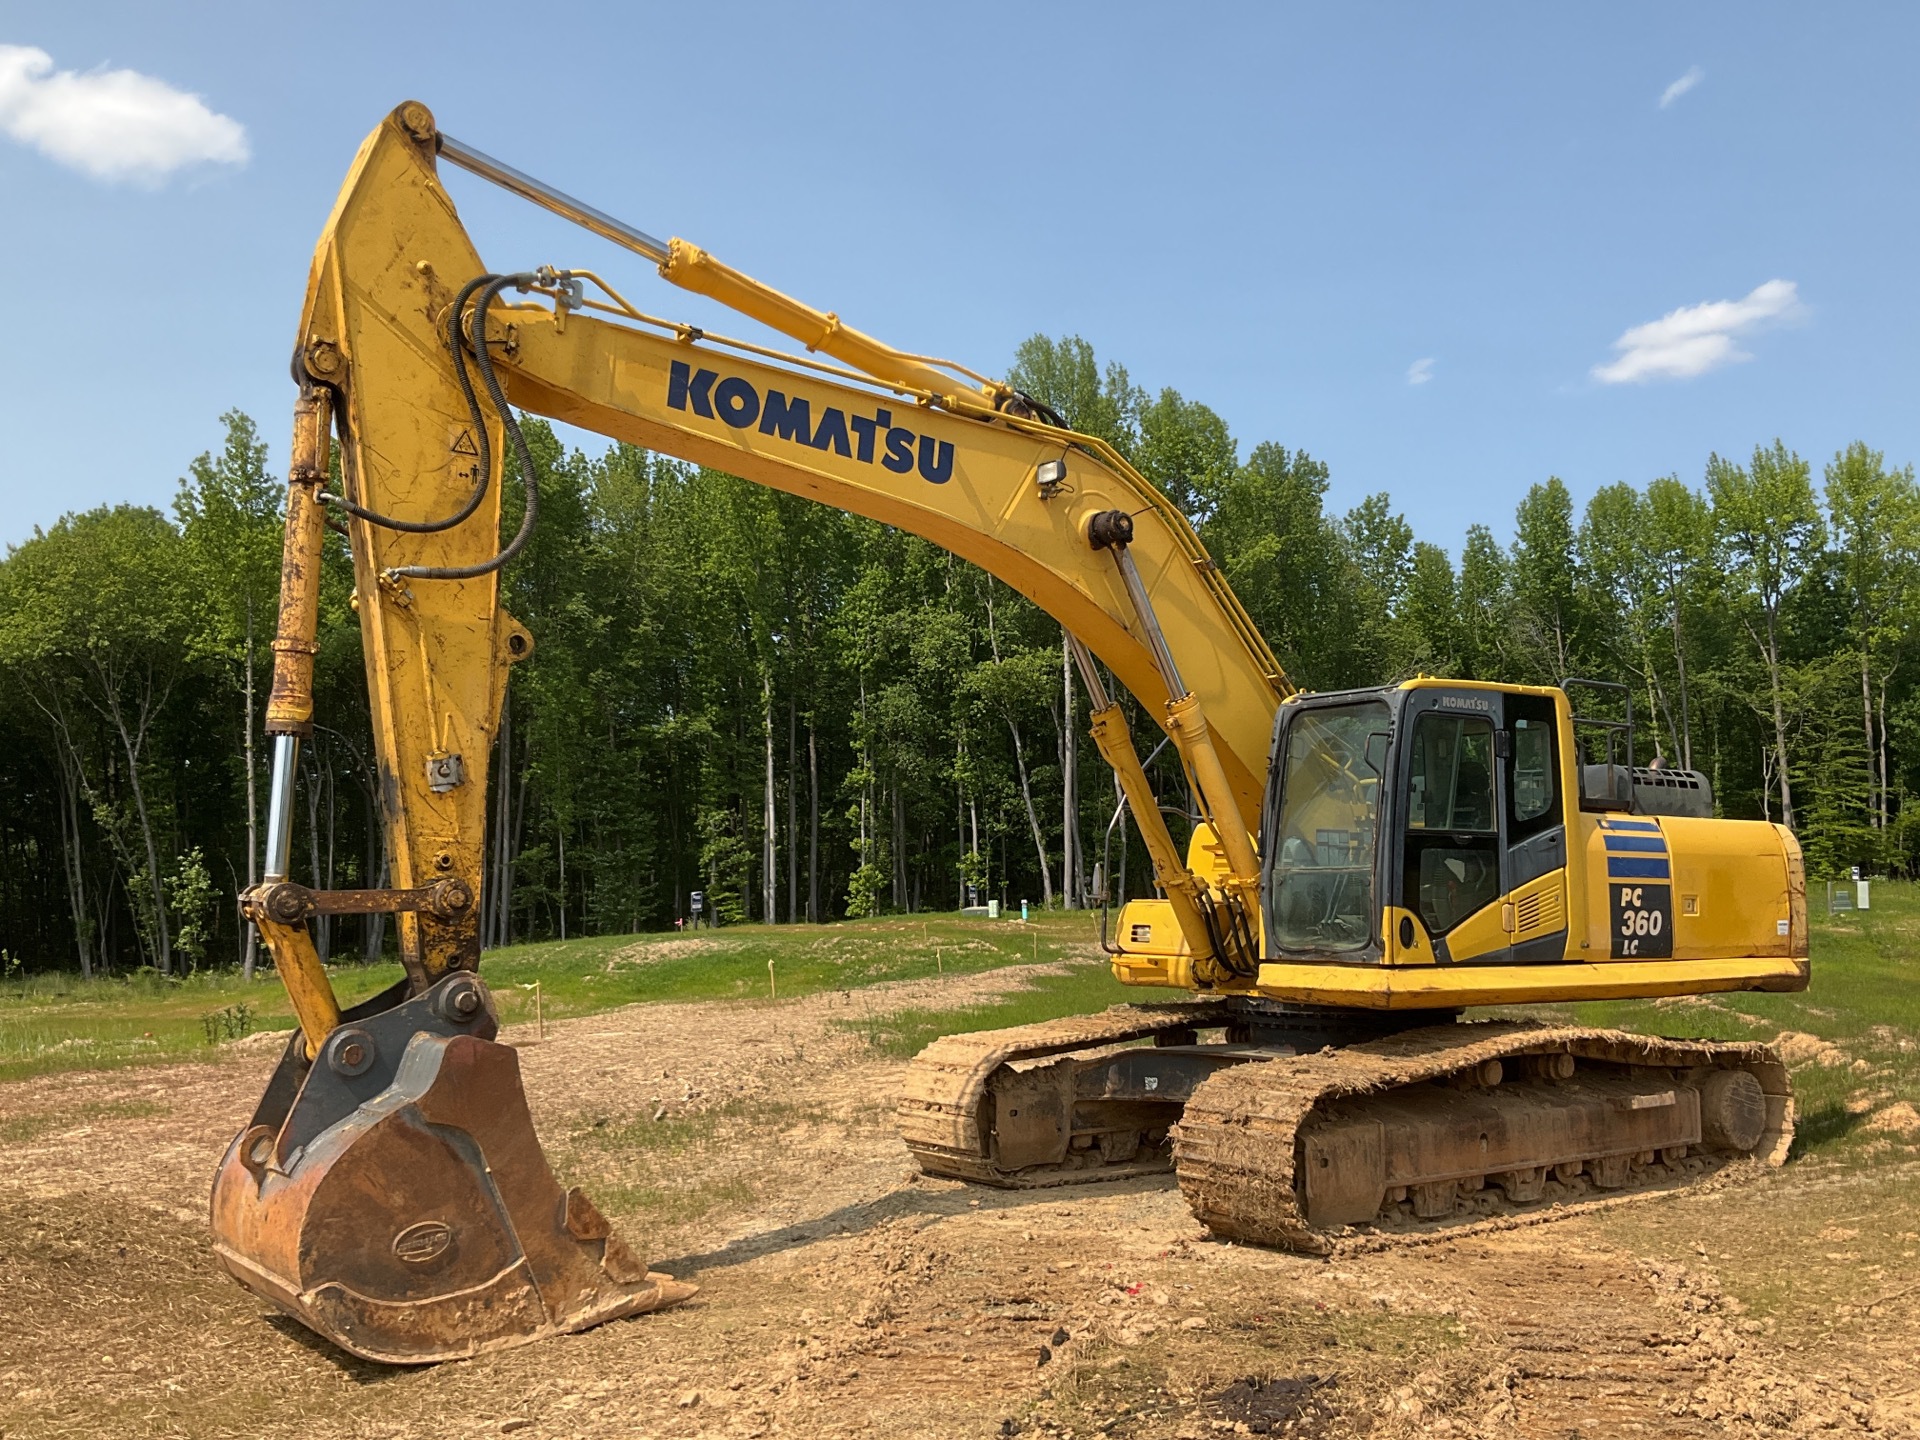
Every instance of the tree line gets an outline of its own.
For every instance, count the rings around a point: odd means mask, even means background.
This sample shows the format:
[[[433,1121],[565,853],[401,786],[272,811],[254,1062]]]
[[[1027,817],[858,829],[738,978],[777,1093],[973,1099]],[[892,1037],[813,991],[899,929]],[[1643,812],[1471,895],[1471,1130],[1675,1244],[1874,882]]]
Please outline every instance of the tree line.
[[[987,574],[912,535],[621,444],[588,456],[528,419],[541,484],[541,524],[504,581],[504,602],[537,636],[535,657],[515,669],[493,759],[483,924],[485,943],[672,927],[699,889],[722,921],[798,922],[985,902],[1088,905],[1096,892],[1147,894],[1146,856],[1128,841],[1110,774],[1079,736],[1087,711],[1055,621]],[[1912,473],[1858,442],[1817,465],[1776,441],[1741,457],[1708,456],[1700,476],[1607,485],[1578,510],[1557,477],[1532,486],[1505,542],[1476,524],[1455,556],[1416,536],[1385,493],[1331,513],[1326,465],[1271,441],[1242,450],[1218,414],[1170,389],[1150,395],[1078,337],[1022,344],[1009,379],[1121,452],[1185,511],[1299,687],[1326,691],[1428,674],[1541,683],[1581,674],[1627,683],[1639,712],[1639,755],[1706,772],[1721,812],[1793,825],[1816,877],[1852,866],[1909,874],[1920,851],[1920,702],[1912,640],[1920,596],[1920,495]],[[257,875],[265,792],[262,720],[276,607],[283,489],[251,419],[227,414],[224,445],[190,464],[169,512],[126,504],[65,516],[0,559],[0,947],[8,967],[109,972],[253,963],[234,899]],[[300,770],[294,877],[322,887],[379,886],[387,877],[348,551],[332,533],[325,552],[316,731]],[[323,955],[375,957],[392,942],[384,920],[318,921]],[[1185,782],[1162,752],[1155,783],[1177,809]]]

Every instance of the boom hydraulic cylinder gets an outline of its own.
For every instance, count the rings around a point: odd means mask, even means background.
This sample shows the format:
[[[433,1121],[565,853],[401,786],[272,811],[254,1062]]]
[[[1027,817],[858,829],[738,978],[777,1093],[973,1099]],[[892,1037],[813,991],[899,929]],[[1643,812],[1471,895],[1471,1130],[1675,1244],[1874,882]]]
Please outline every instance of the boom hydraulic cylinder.
[[[265,901],[270,889],[290,878],[295,785],[302,739],[311,734],[324,518],[320,497],[327,475],[331,427],[331,394],[321,386],[306,384],[296,402],[289,472],[278,623],[272,647],[275,656],[266,727],[273,744],[263,885],[248,893],[242,905],[266,942],[303,1032],[307,1058],[311,1060],[340,1021],[341,1009],[303,920],[288,924]]]
[[[1214,949],[1203,912],[1204,887],[1183,862],[1135,748],[1123,710],[1108,695],[1089,651],[1077,638],[1069,637],[1069,644],[1091,701],[1090,728],[1100,753],[1113,770],[1147,848],[1156,879],[1164,891],[1196,961],[1206,959]]]
[[[1125,512],[1109,511],[1091,516],[1086,530],[1091,545],[1111,552],[1147,645],[1160,669],[1169,697],[1166,707],[1167,729],[1188,770],[1224,855],[1228,872],[1222,885],[1226,898],[1226,934],[1207,948],[1218,949],[1222,940],[1228,953],[1218,956],[1228,970],[1246,976],[1256,972],[1259,960],[1253,917],[1258,912],[1259,864],[1253,838],[1244,823],[1209,727],[1200,697],[1185,685],[1131,552],[1132,520]]]

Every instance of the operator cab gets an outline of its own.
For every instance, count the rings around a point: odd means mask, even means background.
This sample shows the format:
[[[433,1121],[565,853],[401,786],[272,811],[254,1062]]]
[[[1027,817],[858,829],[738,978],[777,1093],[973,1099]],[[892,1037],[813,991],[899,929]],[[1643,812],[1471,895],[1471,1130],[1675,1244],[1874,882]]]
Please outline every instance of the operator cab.
[[[1276,717],[1264,833],[1263,907],[1267,958],[1318,963],[1557,961],[1566,955],[1565,887],[1551,879],[1568,865],[1568,822],[1577,809],[1636,811],[1642,789],[1655,788],[1663,802],[1681,777],[1704,792],[1704,780],[1687,772],[1640,770],[1613,762],[1614,722],[1593,722],[1607,738],[1604,764],[1569,764],[1577,719],[1559,689],[1420,679],[1400,686],[1299,697],[1283,705]],[[1581,793],[1565,795],[1569,776]],[[1512,919],[1517,897],[1523,922]]]

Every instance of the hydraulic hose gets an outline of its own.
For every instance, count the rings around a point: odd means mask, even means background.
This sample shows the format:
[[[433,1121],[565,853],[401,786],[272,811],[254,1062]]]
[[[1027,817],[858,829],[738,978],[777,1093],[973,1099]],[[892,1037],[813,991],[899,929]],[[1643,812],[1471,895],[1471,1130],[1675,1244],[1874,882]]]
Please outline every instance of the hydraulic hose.
[[[484,499],[490,484],[489,438],[484,425],[478,423],[477,401],[466,367],[460,319],[473,292],[494,278],[483,275],[471,281],[461,290],[448,314],[448,341],[460,385],[470,411],[476,418],[478,456],[475,488],[461,508],[448,516],[428,521],[407,521],[366,509],[345,496],[327,493],[322,496],[323,502],[379,527],[400,532],[422,534],[442,532],[459,524],[471,516]]]
[[[538,480],[530,451],[495,370],[487,341],[487,314],[500,292],[511,286],[524,290],[537,280],[530,272],[505,276],[483,276],[462,289],[461,301],[478,289],[478,297],[474,305],[470,340],[474,363],[511,445],[524,482],[525,504],[521,525],[512,540],[490,559],[465,567],[408,566],[387,572],[396,579],[461,580],[477,578],[499,571],[524,548],[536,523],[538,508]],[[484,414],[468,373],[465,347],[460,343],[459,320],[461,305],[457,303],[450,319],[456,375],[473,421],[481,471],[480,484],[464,513],[469,515],[484,491],[491,464]]]
[[[429,521],[408,521],[370,510],[341,495],[324,494],[324,501],[378,527],[404,533],[429,534],[447,531],[473,516],[489,490],[492,463],[491,444],[484,413],[469,370],[468,351],[511,444],[523,480],[526,502],[521,524],[514,538],[490,559],[470,566],[398,566],[385,573],[395,579],[456,580],[477,578],[500,570],[524,548],[536,523],[538,508],[538,480],[529,449],[494,367],[487,341],[487,315],[496,297],[509,286],[525,290],[536,281],[535,275],[524,273],[504,276],[482,275],[464,285],[448,313],[447,336],[456,378],[469,412],[477,450],[476,484],[463,505],[451,514]],[[469,335],[462,334],[462,318],[475,294]]]

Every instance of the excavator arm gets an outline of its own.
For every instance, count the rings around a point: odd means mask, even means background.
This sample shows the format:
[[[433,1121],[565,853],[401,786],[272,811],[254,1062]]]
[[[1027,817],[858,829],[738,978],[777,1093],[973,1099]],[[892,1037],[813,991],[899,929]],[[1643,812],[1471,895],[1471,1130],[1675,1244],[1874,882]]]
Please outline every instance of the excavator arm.
[[[440,134],[423,105],[400,106],[363,144],[315,251],[293,364],[298,385],[270,730],[274,744],[266,881],[245,898],[295,1005],[301,1028],[215,1183],[216,1248],[234,1275],[340,1345],[378,1360],[430,1360],[509,1345],[669,1303],[688,1291],[638,1262],[579,1191],[562,1191],[548,1171],[477,968],[488,762],[510,667],[532,653],[534,638],[500,608],[499,576],[538,519],[538,483],[512,411],[526,410],[875,519],[938,543],[1016,588],[1063,624],[1093,696],[1095,741],[1118,773],[1189,951],[1170,981],[1246,986],[1258,967],[1256,836],[1275,710],[1290,689],[1276,661],[1180,512],[1100,439],[1073,432],[1009,386],[891,348],[740,274],[684,240],[657,241]],[[320,893],[290,879],[293,783],[301,740],[310,732],[320,547],[328,512],[343,517],[351,543],[392,876],[390,890]],[[588,271],[491,272],[480,258],[439,178],[445,157],[654,260],[662,276],[795,338],[810,356],[793,356],[648,316]],[[1221,860],[1204,880],[1187,868],[1164,824],[1118,706],[1105,692],[1095,657],[1173,738]],[[407,979],[389,993],[343,1014],[306,932],[312,914],[394,912]],[[499,533],[506,466],[518,468],[528,497],[516,536]],[[330,435],[339,438],[343,493],[325,492]]]

